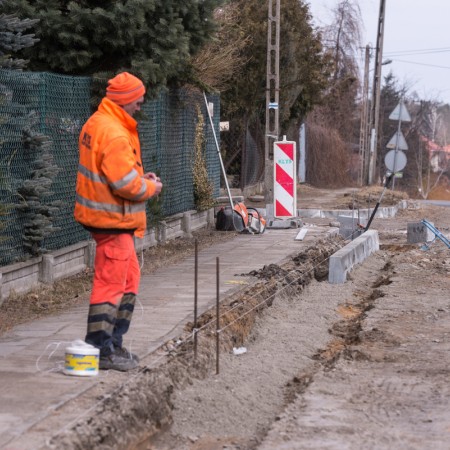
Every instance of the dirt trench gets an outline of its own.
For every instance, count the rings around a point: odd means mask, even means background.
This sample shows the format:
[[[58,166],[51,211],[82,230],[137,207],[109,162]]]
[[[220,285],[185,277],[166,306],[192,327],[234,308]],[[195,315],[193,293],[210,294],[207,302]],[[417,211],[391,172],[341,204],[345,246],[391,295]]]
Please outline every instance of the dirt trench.
[[[239,359],[233,356],[233,348],[245,347],[248,343],[264,337],[255,337],[263,332],[261,318],[271,314],[266,311],[283,312],[277,307],[285,302],[295,303],[310,285],[326,278],[328,271],[328,258],[345,243],[339,236],[318,243],[286,261],[282,266],[268,265],[259,271],[251,272],[256,282],[220,302],[220,373],[216,376],[216,325],[215,310],[208,311],[200,317],[197,326],[200,331],[198,335],[197,358],[194,360],[193,323],[186,323],[184,334],[176,340],[169,342],[153,356],[157,364],[148,363],[112,394],[99,392],[97,398],[98,406],[73,427],[53,437],[47,444],[47,448],[84,449],[88,448],[105,449],[132,449],[153,448],[149,440],[160,440],[170,436],[180,410],[176,396],[195,385],[202,386],[203,383],[223,379],[222,375],[231,369],[230,360],[241,361],[245,366],[246,356]],[[180,448],[181,442],[172,443],[170,437],[166,448]],[[190,435],[179,438],[189,446],[193,439]],[[257,372],[250,369],[252,373],[246,380],[259,379]],[[283,385],[291,378],[286,369]],[[270,382],[270,373],[265,378]]]
[[[140,445],[138,450],[167,450],[171,449],[188,450],[252,450],[260,448],[268,432],[279,422],[289,405],[306,393],[318,374],[332,370],[339,359],[358,358],[357,346],[361,338],[363,320],[383,294],[379,287],[388,284],[392,273],[389,254],[384,252],[372,258],[365,269],[360,268],[359,282],[341,285],[339,289],[327,283],[322,283],[324,273],[319,271],[302,292],[279,293],[271,307],[259,317],[248,339],[248,353],[243,356],[227,355],[225,373],[198,381],[174,394],[173,423],[169,431]],[[293,260],[300,261],[306,255],[300,255]],[[290,448],[304,448],[299,444]]]
[[[406,420],[413,421],[419,433],[440,414],[449,419],[449,414],[442,414],[447,403],[433,390],[429,403],[438,402],[432,421],[421,413],[418,426],[413,413],[406,408],[414,395],[432,387],[428,377],[440,377],[437,384],[444,392],[445,357],[435,361],[429,347],[448,347],[449,333],[439,320],[450,322],[450,304],[446,294],[435,300],[441,291],[448,293],[450,258],[446,250],[435,246],[427,253],[413,245],[381,244],[381,250],[353,269],[343,285],[327,284],[328,257],[343,243],[324,241],[289,260],[281,266],[271,265],[253,273],[255,285],[223,301],[221,308],[220,369],[216,375],[215,315],[213,310],[202,316],[198,327],[204,331],[199,337],[197,361],[193,359],[192,324],[187,324],[185,332],[178,341],[168,343],[164,351],[165,362],[154,367],[150,364],[113,396],[105,397],[100,408],[64,434],[54,438],[48,448],[82,449],[179,450],[271,450],[278,448],[400,448],[404,423],[394,421],[404,408]],[[422,339],[428,360],[420,353],[419,363],[405,369],[404,365],[418,355],[410,354],[407,359],[399,353],[406,347],[409,352],[419,350]],[[428,369],[416,387],[409,387],[410,378]],[[387,440],[383,433],[392,423],[401,428],[392,430],[394,436]],[[447,448],[437,437],[431,434],[430,441],[438,448]],[[383,374],[388,381],[370,378],[377,373]],[[423,399],[419,399],[425,411],[431,406]],[[235,354],[233,348],[245,349],[242,354]],[[402,342],[407,338],[415,340],[412,344]],[[389,370],[394,370],[393,380],[389,379]],[[417,327],[422,334],[414,335]]]

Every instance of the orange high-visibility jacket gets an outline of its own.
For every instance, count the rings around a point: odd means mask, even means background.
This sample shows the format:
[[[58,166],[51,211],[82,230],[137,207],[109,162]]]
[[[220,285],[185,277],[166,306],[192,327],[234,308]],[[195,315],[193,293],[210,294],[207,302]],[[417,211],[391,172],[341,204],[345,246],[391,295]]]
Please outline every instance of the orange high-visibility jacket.
[[[144,171],[142,167],[140,145],[137,130],[137,122],[119,106],[105,97],[96,112],[90,117],[81,130],[79,141],[79,164],[76,188],[76,199],[74,215],[76,221],[88,227],[115,230],[133,230],[136,236],[143,237],[146,226],[146,215],[145,210],[146,202],[155,192],[155,182],[143,178]]]

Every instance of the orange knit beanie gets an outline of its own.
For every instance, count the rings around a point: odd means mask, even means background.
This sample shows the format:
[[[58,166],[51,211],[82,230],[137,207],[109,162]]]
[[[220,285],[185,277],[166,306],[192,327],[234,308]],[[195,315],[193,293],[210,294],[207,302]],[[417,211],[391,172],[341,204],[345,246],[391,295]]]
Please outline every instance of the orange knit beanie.
[[[117,104],[122,106],[133,102],[145,95],[145,88],[142,81],[128,72],[123,72],[108,81],[108,85],[106,91],[106,97]]]

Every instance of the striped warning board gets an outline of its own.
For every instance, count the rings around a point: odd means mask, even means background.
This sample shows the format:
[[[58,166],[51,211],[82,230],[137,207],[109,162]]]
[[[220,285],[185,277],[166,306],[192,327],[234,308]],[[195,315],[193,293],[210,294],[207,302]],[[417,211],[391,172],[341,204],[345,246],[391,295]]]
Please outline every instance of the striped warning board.
[[[277,218],[291,218],[296,217],[296,155],[296,142],[283,140],[274,143],[274,216]]]

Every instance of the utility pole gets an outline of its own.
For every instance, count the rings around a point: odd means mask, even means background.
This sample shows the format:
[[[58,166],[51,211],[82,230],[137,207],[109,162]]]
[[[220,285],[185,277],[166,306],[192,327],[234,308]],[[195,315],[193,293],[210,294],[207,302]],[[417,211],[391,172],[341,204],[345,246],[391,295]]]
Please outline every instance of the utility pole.
[[[365,49],[365,59],[364,74],[362,98],[361,111],[360,134],[359,150],[360,162],[359,184],[362,186],[367,179],[367,175],[369,162],[369,138],[368,140],[369,132],[369,103],[368,99],[369,87],[369,76],[370,54],[370,47],[368,44]]]
[[[267,65],[266,88],[266,112],[265,147],[265,177],[264,181],[265,187],[265,200],[266,204],[273,204],[273,160],[271,157],[271,147],[273,147],[273,142],[278,140],[279,134],[279,66],[280,32],[280,0],[275,0],[275,11],[272,0],[268,0],[268,21],[267,44]]]
[[[385,8],[386,0],[380,0],[380,9],[379,14],[377,38],[374,76],[372,98],[371,121],[370,152],[368,176],[367,184],[371,185],[374,181],[376,171],[377,153],[377,141],[379,122],[380,96],[381,84],[381,73],[382,61],[384,28],[385,18]]]

